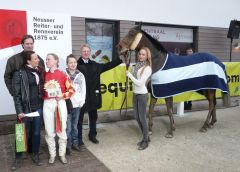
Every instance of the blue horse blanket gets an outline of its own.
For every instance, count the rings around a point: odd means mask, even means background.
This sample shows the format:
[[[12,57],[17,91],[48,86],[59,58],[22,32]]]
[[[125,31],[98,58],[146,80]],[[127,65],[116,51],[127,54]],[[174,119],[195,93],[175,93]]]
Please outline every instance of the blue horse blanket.
[[[164,98],[169,97],[180,94],[185,92],[202,90],[205,89],[218,89],[224,92],[228,92],[226,75],[225,74],[225,68],[224,64],[211,54],[205,53],[196,53],[190,56],[177,56],[173,54],[168,54],[165,62],[162,68],[156,72],[151,76],[152,90],[153,96],[157,98]]]

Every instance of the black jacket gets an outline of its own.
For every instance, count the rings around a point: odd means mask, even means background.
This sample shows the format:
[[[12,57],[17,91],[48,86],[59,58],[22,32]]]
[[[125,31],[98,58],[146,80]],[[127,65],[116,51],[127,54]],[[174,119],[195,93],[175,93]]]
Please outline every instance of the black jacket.
[[[40,108],[42,108],[43,102],[43,83],[44,85],[43,77],[43,73],[39,71],[39,85],[36,84],[36,80],[34,74],[26,67],[24,67],[17,71],[13,74],[12,83],[12,90],[14,102],[15,107],[17,115],[21,113],[27,113],[35,111]]]
[[[86,111],[97,109],[102,107],[102,101],[100,89],[100,74],[117,66],[122,63],[122,59],[121,61],[119,58],[108,63],[104,64],[97,63],[94,61],[89,60],[89,61],[86,65],[84,62],[81,57],[80,57],[78,61],[78,65],[77,67],[80,72],[82,72],[85,78],[86,84],[86,98],[84,106],[82,108]]]
[[[24,66],[23,65],[24,51],[21,51],[23,52],[14,55],[8,59],[5,70],[4,77],[5,83],[11,95],[13,96],[12,87],[12,80],[14,72],[15,72],[20,69],[20,68]],[[40,68],[44,71],[45,71],[45,67],[44,62],[41,58],[41,57],[38,56],[40,60],[39,65]]]

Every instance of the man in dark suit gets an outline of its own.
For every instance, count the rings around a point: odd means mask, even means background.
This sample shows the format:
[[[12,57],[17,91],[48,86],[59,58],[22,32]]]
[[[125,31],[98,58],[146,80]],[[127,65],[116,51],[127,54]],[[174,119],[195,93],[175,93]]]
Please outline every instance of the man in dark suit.
[[[96,128],[96,122],[98,117],[97,110],[97,109],[101,108],[102,104],[100,88],[100,74],[117,66],[123,62],[118,58],[112,61],[105,64],[96,63],[96,62],[89,59],[89,58],[91,54],[91,49],[88,45],[84,44],[80,49],[81,53],[81,56],[78,61],[78,65],[77,67],[80,72],[82,72],[85,78],[86,84],[86,98],[85,103],[81,109],[81,110],[78,123],[78,127],[79,145],[80,146],[84,144],[82,140],[82,129],[84,114],[86,112],[88,112],[90,125],[90,130],[88,136],[90,141],[96,144],[100,143],[99,142],[96,138],[97,133]]]

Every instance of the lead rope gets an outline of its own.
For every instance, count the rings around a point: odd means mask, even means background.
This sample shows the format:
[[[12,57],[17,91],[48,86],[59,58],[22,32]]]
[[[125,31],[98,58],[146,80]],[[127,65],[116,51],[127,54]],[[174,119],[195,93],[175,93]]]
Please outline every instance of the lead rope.
[[[122,109],[125,102],[126,107],[125,108],[125,112],[124,117],[126,117],[127,113],[127,106],[128,102],[127,104],[128,100],[127,98],[128,84],[129,79],[126,75],[126,85],[124,98],[120,109],[120,115],[121,119],[123,117],[122,114]],[[126,71],[128,70],[130,65],[131,59],[131,51],[128,51],[127,54],[126,59],[128,59],[125,63],[126,63]],[[129,56],[129,59],[128,58]]]

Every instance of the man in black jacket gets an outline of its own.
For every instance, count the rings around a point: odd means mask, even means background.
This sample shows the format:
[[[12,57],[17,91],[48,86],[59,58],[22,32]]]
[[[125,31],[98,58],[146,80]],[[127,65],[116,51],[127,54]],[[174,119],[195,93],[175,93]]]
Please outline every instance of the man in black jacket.
[[[102,104],[100,88],[100,74],[117,66],[123,62],[118,57],[117,59],[105,64],[96,63],[96,62],[89,59],[91,53],[91,49],[88,45],[84,44],[80,49],[81,53],[81,56],[78,61],[78,65],[77,67],[80,72],[82,72],[85,78],[86,84],[86,98],[84,106],[81,109],[78,124],[79,146],[83,145],[84,144],[82,140],[82,127],[84,115],[85,112],[88,112],[90,125],[90,129],[89,134],[88,136],[90,141],[96,144],[100,142],[96,139],[97,132],[96,129],[96,122],[98,117],[97,110],[97,109],[101,108]]]
[[[14,72],[18,70],[22,67],[24,62],[23,61],[25,54],[28,51],[33,51],[34,45],[34,39],[32,35],[24,35],[21,41],[22,46],[23,50],[23,51],[19,53],[14,55],[8,59],[5,70],[4,76],[4,80],[6,85],[8,89],[10,94],[13,95],[12,88],[12,80]],[[39,66],[44,72],[45,70],[44,61],[38,56],[39,60],[40,58]]]

